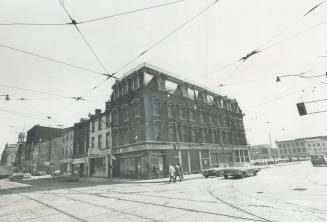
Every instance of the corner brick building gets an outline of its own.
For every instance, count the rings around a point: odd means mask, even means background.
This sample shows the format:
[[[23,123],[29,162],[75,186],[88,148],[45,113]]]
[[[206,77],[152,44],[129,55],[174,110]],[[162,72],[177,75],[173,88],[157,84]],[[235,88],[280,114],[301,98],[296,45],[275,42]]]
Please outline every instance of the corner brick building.
[[[167,168],[170,163],[181,162],[185,174],[197,172],[219,163],[242,162],[249,161],[248,151],[243,123],[243,115],[236,100],[228,98],[196,85],[178,78],[168,72],[147,64],[143,64],[135,69],[125,74],[124,78],[116,81],[112,88],[113,92],[111,96],[110,108],[112,116],[112,150],[115,157],[114,164],[114,176],[147,178],[156,177],[158,168],[160,176],[166,176]]]

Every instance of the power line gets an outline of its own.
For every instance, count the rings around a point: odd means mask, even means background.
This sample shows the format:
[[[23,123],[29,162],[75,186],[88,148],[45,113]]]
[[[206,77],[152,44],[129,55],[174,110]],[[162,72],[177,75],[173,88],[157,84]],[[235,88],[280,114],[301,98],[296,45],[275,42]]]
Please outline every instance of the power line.
[[[181,29],[195,19],[201,15],[209,9],[218,2],[221,0],[215,0],[215,1],[205,8],[190,18],[185,22],[180,25],[172,31],[157,41],[152,44],[152,45],[135,57],[128,62],[119,69],[118,70],[116,73],[120,72],[123,69],[133,62],[137,59],[145,54],[155,47],[157,46],[172,35]]]
[[[117,78],[113,76],[115,75],[109,74],[109,73],[105,66],[98,56],[93,48],[84,35],[78,27],[77,24],[79,23],[75,20],[74,20],[64,5],[61,1],[62,0],[59,0],[60,4],[65,11],[67,15],[71,21],[70,25],[71,24],[74,25],[74,26],[79,34],[82,38],[84,42],[85,42],[87,46],[98,62],[105,72],[107,76],[108,76],[112,77]]]
[[[115,14],[107,16],[97,18],[93,19],[85,20],[77,23],[79,24],[83,24],[92,22],[102,20],[108,19],[116,17],[133,13],[144,11],[152,9],[161,7],[178,3],[185,1],[187,0],[177,0],[179,1],[175,1],[161,4],[157,5],[151,6],[144,8],[128,11]]]
[[[85,67],[80,66],[72,64],[56,59],[48,57],[38,54],[24,50],[16,48],[0,43],[0,47],[6,48],[11,50],[25,54],[36,57],[49,61],[63,65],[64,65],[81,70],[89,72],[100,75],[107,76],[107,74],[105,73],[98,72]]]
[[[112,18],[135,13],[148,10],[166,6],[179,3],[187,0],[180,0],[176,1],[160,4],[147,7],[119,13],[107,16],[81,21],[76,24],[82,24],[89,23],[102,20],[110,19]],[[70,23],[37,23],[19,22],[14,22],[10,23],[0,23],[0,26],[58,26],[73,25]]]

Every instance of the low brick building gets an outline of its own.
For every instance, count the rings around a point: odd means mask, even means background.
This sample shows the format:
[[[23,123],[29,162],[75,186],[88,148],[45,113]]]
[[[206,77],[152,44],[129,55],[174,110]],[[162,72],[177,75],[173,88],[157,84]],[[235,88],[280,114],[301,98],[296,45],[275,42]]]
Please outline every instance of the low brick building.
[[[184,173],[198,172],[213,165],[224,162],[249,162],[249,156],[243,123],[243,115],[237,101],[176,77],[168,72],[147,64],[142,65],[124,75],[122,79],[116,81],[112,88],[111,102],[113,153],[117,160],[114,161],[114,175],[125,177],[154,177],[166,175],[169,163],[179,162],[182,164]]]

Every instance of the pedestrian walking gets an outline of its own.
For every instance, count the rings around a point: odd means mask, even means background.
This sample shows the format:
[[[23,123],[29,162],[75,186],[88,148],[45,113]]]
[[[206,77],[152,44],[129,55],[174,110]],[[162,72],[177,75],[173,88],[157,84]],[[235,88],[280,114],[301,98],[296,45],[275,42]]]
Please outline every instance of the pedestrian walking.
[[[169,175],[170,179],[169,182],[171,182],[172,178],[174,182],[176,182],[175,173],[175,169],[173,165],[171,163],[169,166]]]
[[[176,181],[177,175],[179,178],[180,182],[182,182],[181,176],[181,172],[180,165],[179,164],[175,164],[174,166],[175,172],[175,176],[174,180]]]

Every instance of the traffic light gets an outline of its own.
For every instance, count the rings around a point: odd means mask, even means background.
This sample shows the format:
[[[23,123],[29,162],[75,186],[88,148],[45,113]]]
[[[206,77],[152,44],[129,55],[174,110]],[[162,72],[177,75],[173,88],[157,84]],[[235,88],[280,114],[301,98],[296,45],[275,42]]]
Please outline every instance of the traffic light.
[[[300,116],[307,115],[307,113],[305,105],[302,101],[301,103],[297,103],[296,105]]]

